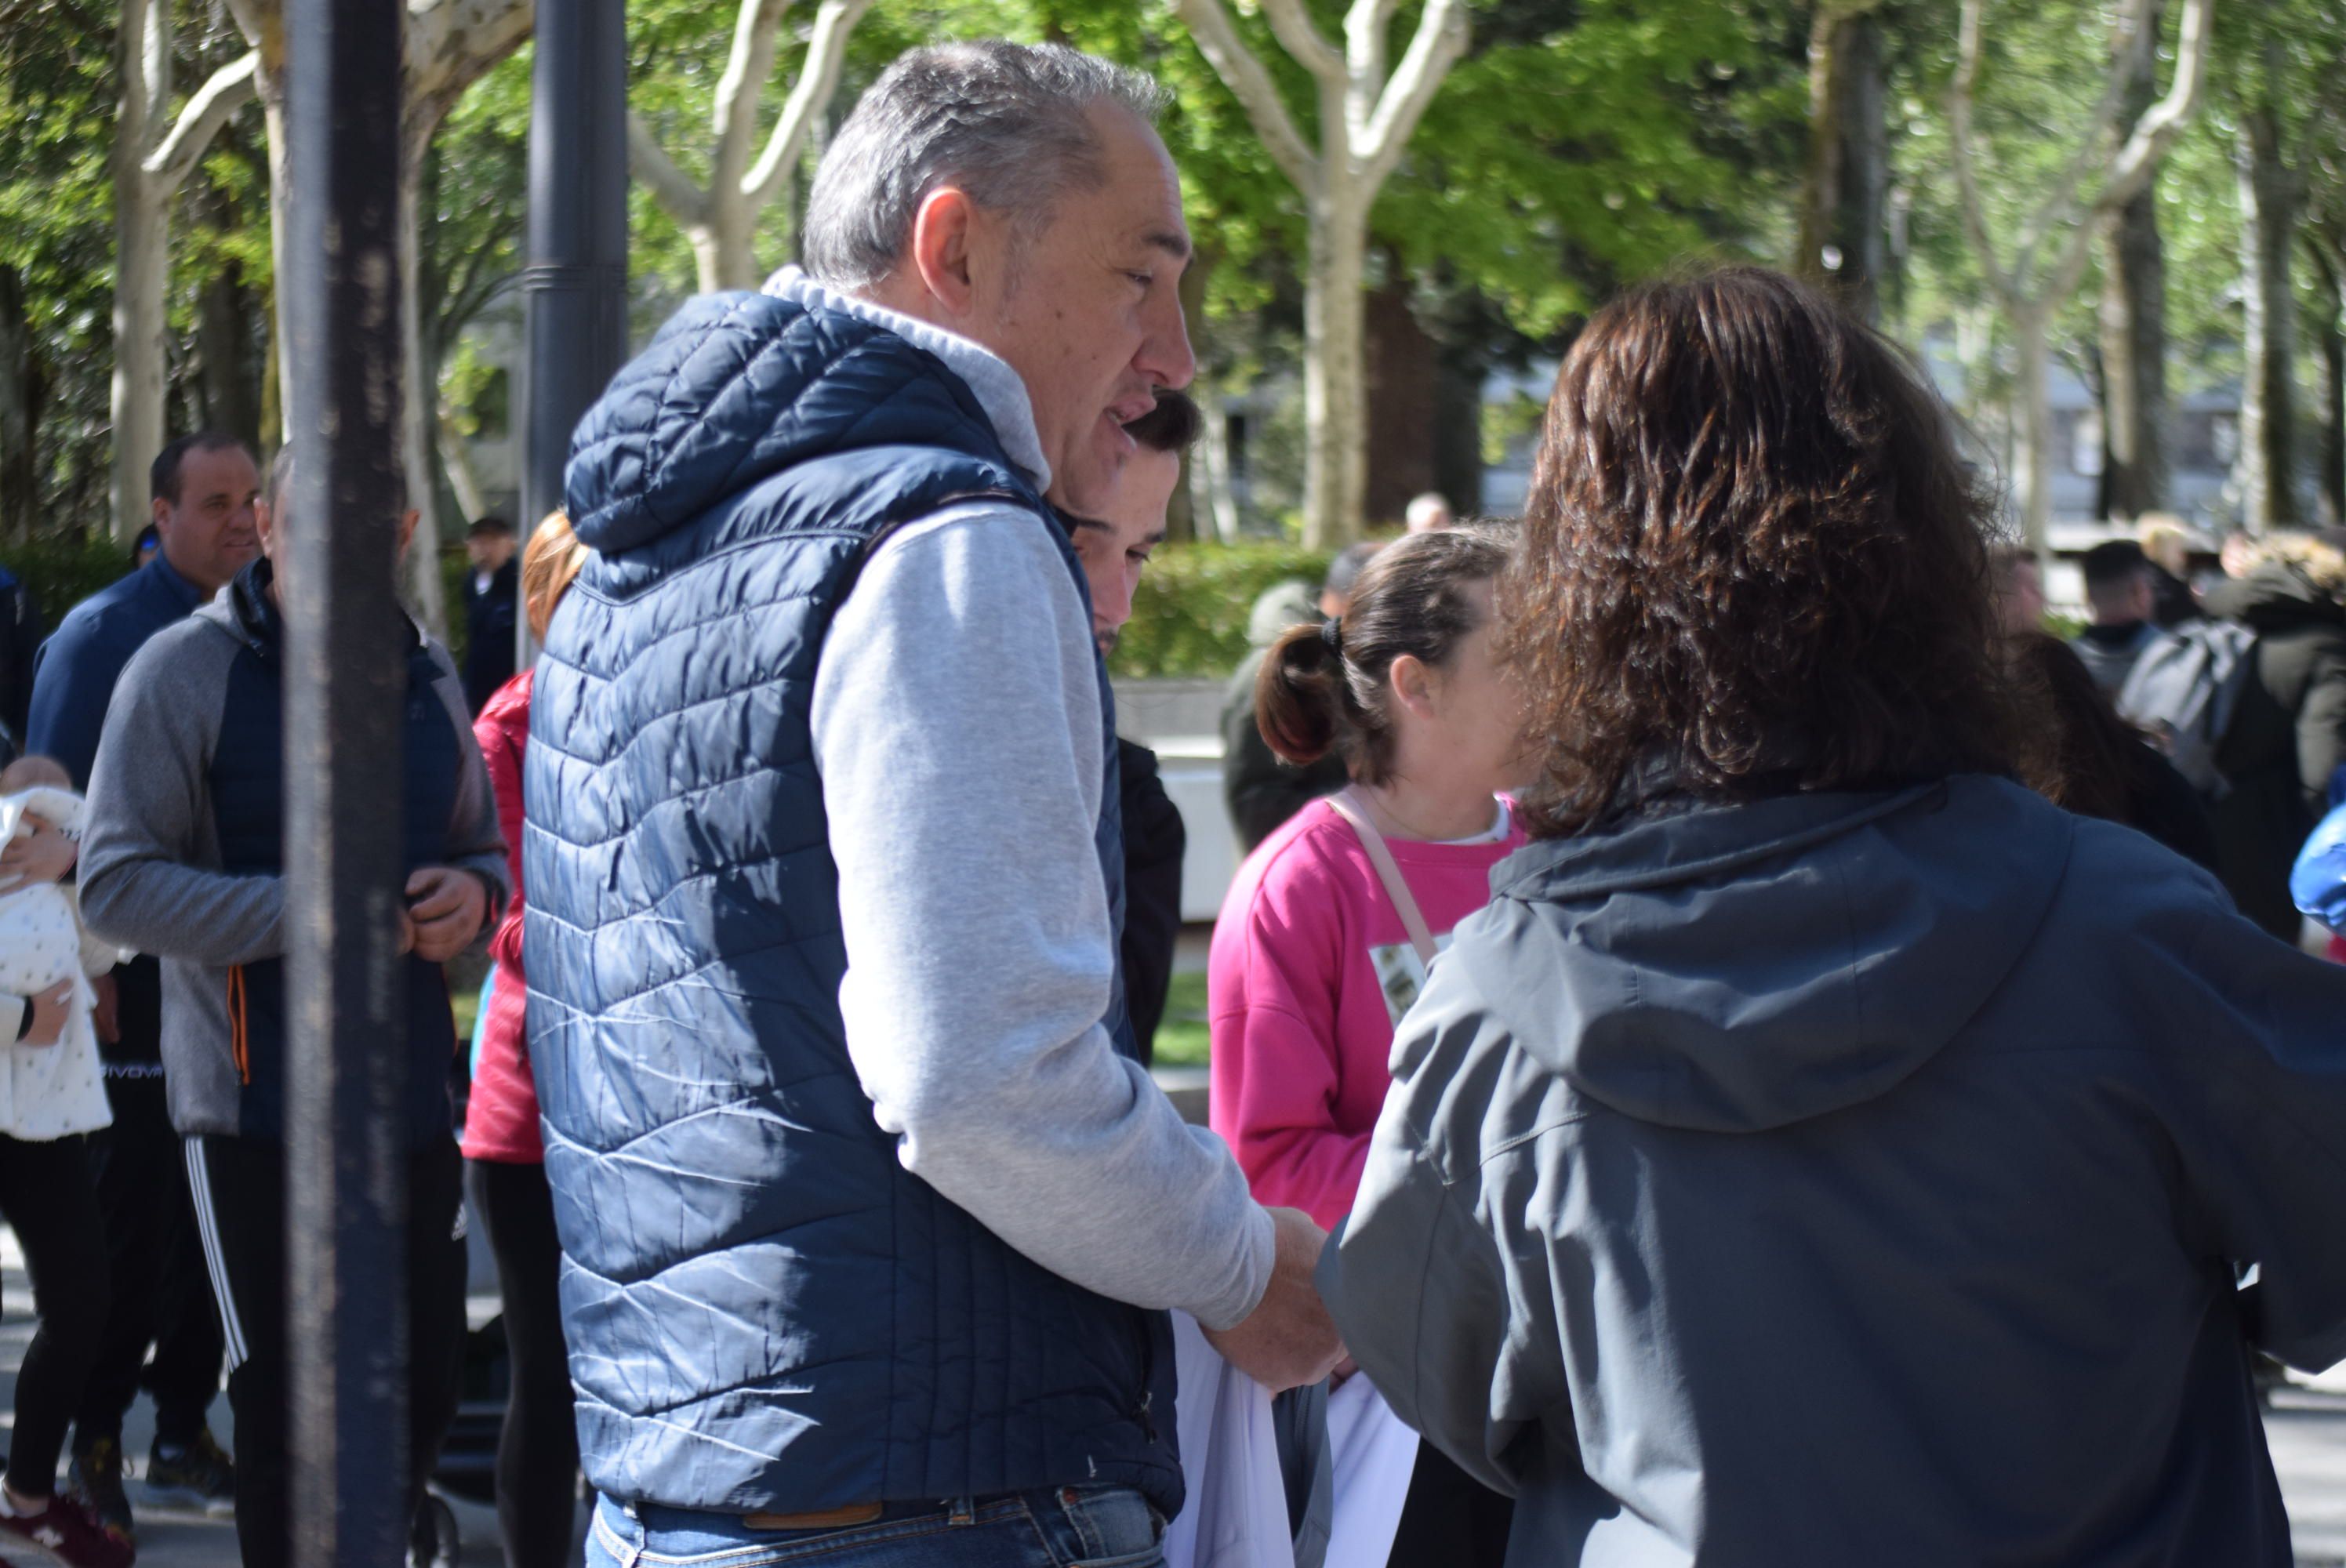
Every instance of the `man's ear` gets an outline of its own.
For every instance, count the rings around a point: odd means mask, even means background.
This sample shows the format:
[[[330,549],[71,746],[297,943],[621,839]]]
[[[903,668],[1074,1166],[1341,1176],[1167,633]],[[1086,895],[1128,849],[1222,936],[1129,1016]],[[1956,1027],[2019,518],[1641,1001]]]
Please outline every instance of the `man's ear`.
[[[150,499],[150,520],[160,530],[167,526],[173,508],[169,502],[160,496]]]
[[[958,188],[945,185],[931,191],[923,200],[915,215],[911,236],[913,262],[926,290],[954,315],[967,315],[974,303],[975,285],[971,262],[972,238],[978,216],[974,203]]]
[[[408,549],[419,523],[420,514],[418,509],[409,508],[402,516],[398,529],[396,556],[403,558]]]

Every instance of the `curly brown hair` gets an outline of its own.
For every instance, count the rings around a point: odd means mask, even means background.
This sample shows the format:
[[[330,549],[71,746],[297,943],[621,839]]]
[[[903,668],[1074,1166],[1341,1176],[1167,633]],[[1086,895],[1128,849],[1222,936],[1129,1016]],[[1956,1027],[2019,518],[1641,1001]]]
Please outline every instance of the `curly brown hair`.
[[[1501,650],[1523,677],[1545,776],[1524,804],[1535,834],[1563,837],[1598,822],[1655,777],[1680,794],[1720,800],[2009,769],[2013,722],[1993,644],[1984,503],[1958,459],[1950,416],[1894,348],[1813,289],[1761,268],[1736,268],[1639,288],[1596,313],[1568,352],[1545,418],[1519,555],[1500,592]]]

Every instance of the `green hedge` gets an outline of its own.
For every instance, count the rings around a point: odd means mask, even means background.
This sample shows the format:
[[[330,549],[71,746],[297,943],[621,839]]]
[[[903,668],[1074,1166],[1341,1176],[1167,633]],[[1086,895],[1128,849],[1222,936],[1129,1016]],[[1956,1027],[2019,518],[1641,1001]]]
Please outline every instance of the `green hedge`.
[[[53,630],[67,611],[83,599],[122,576],[131,569],[129,549],[105,536],[83,540],[51,537],[0,544],[0,566],[4,566],[31,590],[45,632]]]
[[[1323,579],[1331,554],[1280,542],[1250,542],[1234,545],[1181,544],[1160,546],[1139,579],[1133,613],[1110,665],[1116,674],[1127,677],[1220,677],[1234,669],[1246,657],[1249,616],[1257,598],[1274,584],[1298,578],[1316,585]]]

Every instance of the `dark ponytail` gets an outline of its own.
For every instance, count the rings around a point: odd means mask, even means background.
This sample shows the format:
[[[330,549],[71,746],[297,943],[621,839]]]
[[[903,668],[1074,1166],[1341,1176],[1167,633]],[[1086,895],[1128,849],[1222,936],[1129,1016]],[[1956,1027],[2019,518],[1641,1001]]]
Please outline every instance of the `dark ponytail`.
[[[1382,548],[1362,570],[1341,621],[1293,626],[1267,652],[1256,685],[1256,724],[1268,746],[1286,761],[1301,767],[1340,750],[1354,780],[1382,784],[1391,769],[1392,738],[1383,693],[1394,660],[1407,654],[1432,667],[1441,667],[1484,619],[1465,591],[1475,583],[1495,581],[1507,563],[1514,531],[1482,524],[1405,537]]]
[[[1318,761],[1337,745],[1339,711],[1351,700],[1340,657],[1320,623],[1292,626],[1273,643],[1261,664],[1255,687],[1256,724],[1266,743],[1280,758],[1300,768]]]

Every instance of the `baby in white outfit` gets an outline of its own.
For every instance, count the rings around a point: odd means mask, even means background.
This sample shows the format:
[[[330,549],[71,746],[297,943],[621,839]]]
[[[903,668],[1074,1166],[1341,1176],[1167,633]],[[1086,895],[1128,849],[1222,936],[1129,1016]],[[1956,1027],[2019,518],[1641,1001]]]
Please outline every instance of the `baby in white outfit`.
[[[90,978],[105,974],[128,955],[87,935],[81,927],[73,891],[56,881],[25,881],[12,871],[8,885],[0,886],[0,991],[28,999],[70,982],[73,997],[65,1031],[56,1044],[42,1045],[18,1041],[0,1049],[0,1135],[28,1141],[46,1141],[106,1127],[111,1120],[92,1016],[95,995]],[[0,772],[0,842],[36,833],[43,824],[77,840],[85,805],[59,766],[46,758],[22,758]]]

